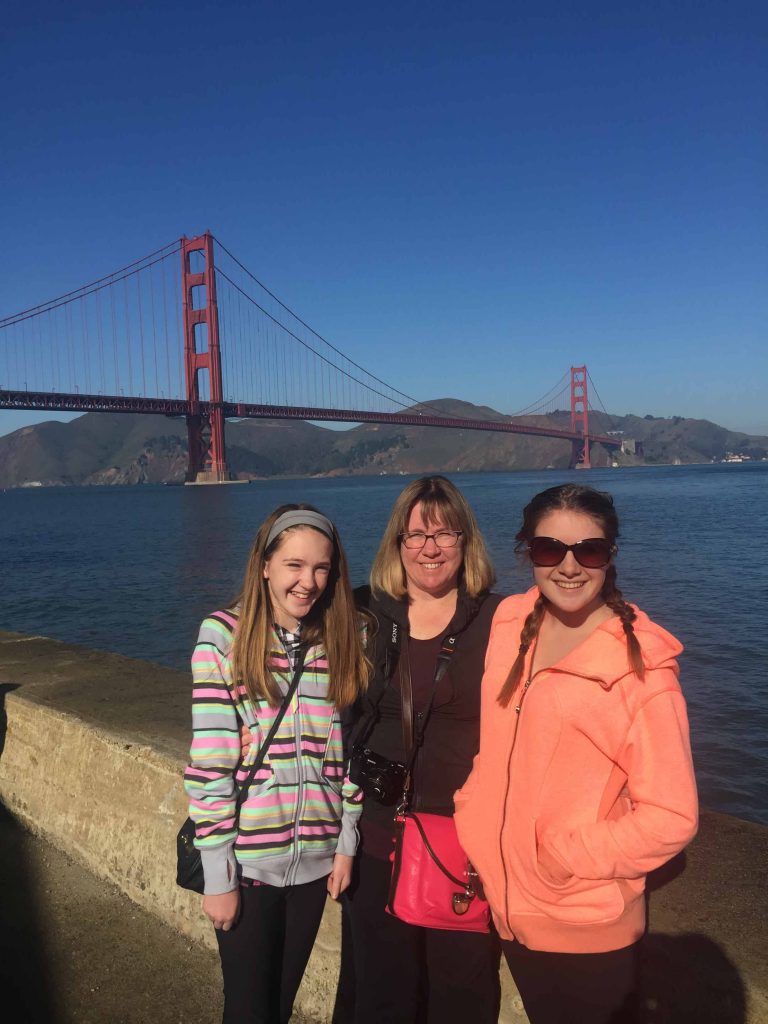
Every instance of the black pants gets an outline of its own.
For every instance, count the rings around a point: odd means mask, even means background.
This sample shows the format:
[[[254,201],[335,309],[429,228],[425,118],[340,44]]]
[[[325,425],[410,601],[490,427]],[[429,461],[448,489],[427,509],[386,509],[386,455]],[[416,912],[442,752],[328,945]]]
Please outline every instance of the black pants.
[[[312,882],[283,888],[266,885],[240,887],[241,911],[237,924],[229,931],[216,930],[223,975],[225,1000],[223,1024],[287,1024],[319,927],[327,895],[327,877]]]
[[[345,911],[348,916],[343,932],[341,980],[334,1018],[336,1024],[496,1024],[499,1011],[499,973],[500,949],[495,935],[421,928],[404,923],[384,912],[392,869],[390,862],[362,854],[357,857],[355,882],[347,895]]]
[[[639,943],[611,952],[575,954],[532,951],[516,941],[502,941],[502,948],[531,1024],[634,1024]]]

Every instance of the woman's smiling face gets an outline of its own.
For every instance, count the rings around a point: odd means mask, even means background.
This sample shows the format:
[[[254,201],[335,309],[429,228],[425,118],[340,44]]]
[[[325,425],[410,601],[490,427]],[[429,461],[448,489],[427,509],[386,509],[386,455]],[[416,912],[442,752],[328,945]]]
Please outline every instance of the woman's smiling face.
[[[544,598],[548,601],[556,615],[564,621],[581,621],[604,604],[602,593],[608,565],[597,569],[586,568],[580,565],[572,551],[568,551],[559,565],[549,567],[533,566],[534,580]],[[592,538],[605,538],[605,533],[599,522],[584,513],[568,510],[558,510],[545,515],[537,525],[534,536],[554,538],[568,545]]]
[[[459,537],[455,547],[440,547],[431,536],[421,548],[411,549],[400,543],[400,554],[402,563],[406,576],[409,595],[413,597],[416,590],[434,597],[441,597],[457,587],[464,556],[463,538]],[[441,531],[450,531],[454,528],[441,520],[425,522],[422,506],[420,502],[414,506],[409,516],[406,532],[422,532],[426,534],[435,534]]]

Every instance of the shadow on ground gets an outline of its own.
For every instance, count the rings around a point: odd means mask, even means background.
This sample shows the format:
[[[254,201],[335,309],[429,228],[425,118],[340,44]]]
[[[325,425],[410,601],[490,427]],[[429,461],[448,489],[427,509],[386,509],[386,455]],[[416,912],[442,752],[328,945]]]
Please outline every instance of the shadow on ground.
[[[29,869],[29,853],[26,847],[24,831],[0,800],[0,877],[3,881],[3,893],[0,902],[0,981],[4,1004],[17,1007],[16,1019],[33,1022],[44,1021],[56,1024],[61,1019],[54,1006],[52,980],[48,967],[49,961],[45,939],[45,915],[40,905],[39,896]],[[0,689],[0,758],[4,749],[7,724],[5,697],[16,686],[2,685]]]
[[[745,988],[738,971],[718,945],[704,936],[695,934],[675,935],[651,935],[647,937],[643,954],[641,987],[643,1010],[640,1024],[743,1024],[746,1020],[746,997]]]
[[[192,941],[140,907],[109,882],[96,876],[41,835],[32,832],[0,803],[0,868],[3,890],[0,899],[0,978],[3,1006],[15,1007],[13,1020],[29,1024],[213,1024],[221,1019],[222,1003],[220,969],[216,953]],[[3,750],[6,722],[0,703],[0,758]],[[13,687],[0,687],[0,699]]]
[[[645,937],[642,958],[641,979],[642,1009],[640,1015],[641,1024],[745,1024],[747,1017],[747,1000],[745,986],[739,972],[720,945],[704,935],[693,932],[675,935],[652,932]],[[650,906],[649,916],[652,921],[654,894],[679,879],[689,866],[687,852],[683,852],[648,876],[647,890]]]
[[[33,879],[27,868],[29,860],[25,833],[4,805],[0,802],[0,876],[3,880],[3,893],[0,904],[0,974],[4,1004],[15,1006],[15,1020],[38,1023],[59,1024],[64,1019],[55,1006],[53,980],[49,969],[50,959],[47,951],[45,916]]]

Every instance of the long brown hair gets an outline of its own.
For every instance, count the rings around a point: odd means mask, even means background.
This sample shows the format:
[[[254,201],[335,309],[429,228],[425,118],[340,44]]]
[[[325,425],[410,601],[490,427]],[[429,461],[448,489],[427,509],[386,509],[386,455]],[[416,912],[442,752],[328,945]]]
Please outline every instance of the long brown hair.
[[[372,590],[387,594],[399,601],[407,596],[407,581],[400,554],[400,534],[406,532],[411,512],[417,504],[421,504],[424,521],[429,524],[443,522],[447,528],[462,531],[463,559],[461,574],[468,595],[473,598],[488,590],[495,583],[495,573],[481,533],[471,509],[460,490],[444,476],[431,476],[417,479],[406,486],[396,500],[370,573],[370,583]]]
[[[619,522],[611,495],[584,485],[566,484],[550,488],[536,495],[524,509],[522,526],[516,535],[516,552],[525,552],[542,519],[552,512],[564,510],[577,512],[588,516],[600,525],[606,539],[614,546],[619,535]],[[607,569],[601,596],[610,609],[619,617],[626,637],[629,666],[641,679],[645,675],[641,649],[633,628],[636,612],[625,600],[616,583],[617,575],[615,564],[611,562]],[[523,626],[517,657],[499,694],[498,701],[504,708],[508,705],[521,679],[527,653],[538,634],[546,607],[546,600],[539,595]]]
[[[279,507],[261,524],[251,549],[241,590],[232,603],[239,606],[239,619],[232,650],[233,680],[242,681],[251,700],[266,699],[273,705],[279,704],[281,697],[270,661],[273,638],[273,612],[264,567],[290,533],[298,529],[314,529],[308,525],[289,526],[268,543],[271,527],[283,513],[295,510],[318,512],[313,506],[305,504],[287,504]],[[339,709],[349,706],[366,687],[369,673],[369,664],[364,654],[345,553],[335,527],[331,523],[333,552],[327,586],[303,622],[301,637],[309,645],[322,644],[328,659],[329,685],[328,697]]]

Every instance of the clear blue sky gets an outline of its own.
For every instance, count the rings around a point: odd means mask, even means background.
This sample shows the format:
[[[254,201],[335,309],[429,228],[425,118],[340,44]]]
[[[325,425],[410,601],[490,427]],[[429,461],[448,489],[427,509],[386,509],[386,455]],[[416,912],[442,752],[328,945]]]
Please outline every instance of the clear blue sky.
[[[0,317],[106,274],[178,237],[210,230],[289,305],[344,352],[403,391],[424,399],[451,395],[511,413],[544,394],[572,364],[586,363],[606,406],[611,412],[704,417],[734,429],[768,434],[768,158],[768,7],[763,1],[573,2],[327,2],[41,3],[8,6],[3,23],[0,187],[4,206],[0,255]],[[0,412],[0,434],[46,416]]]

